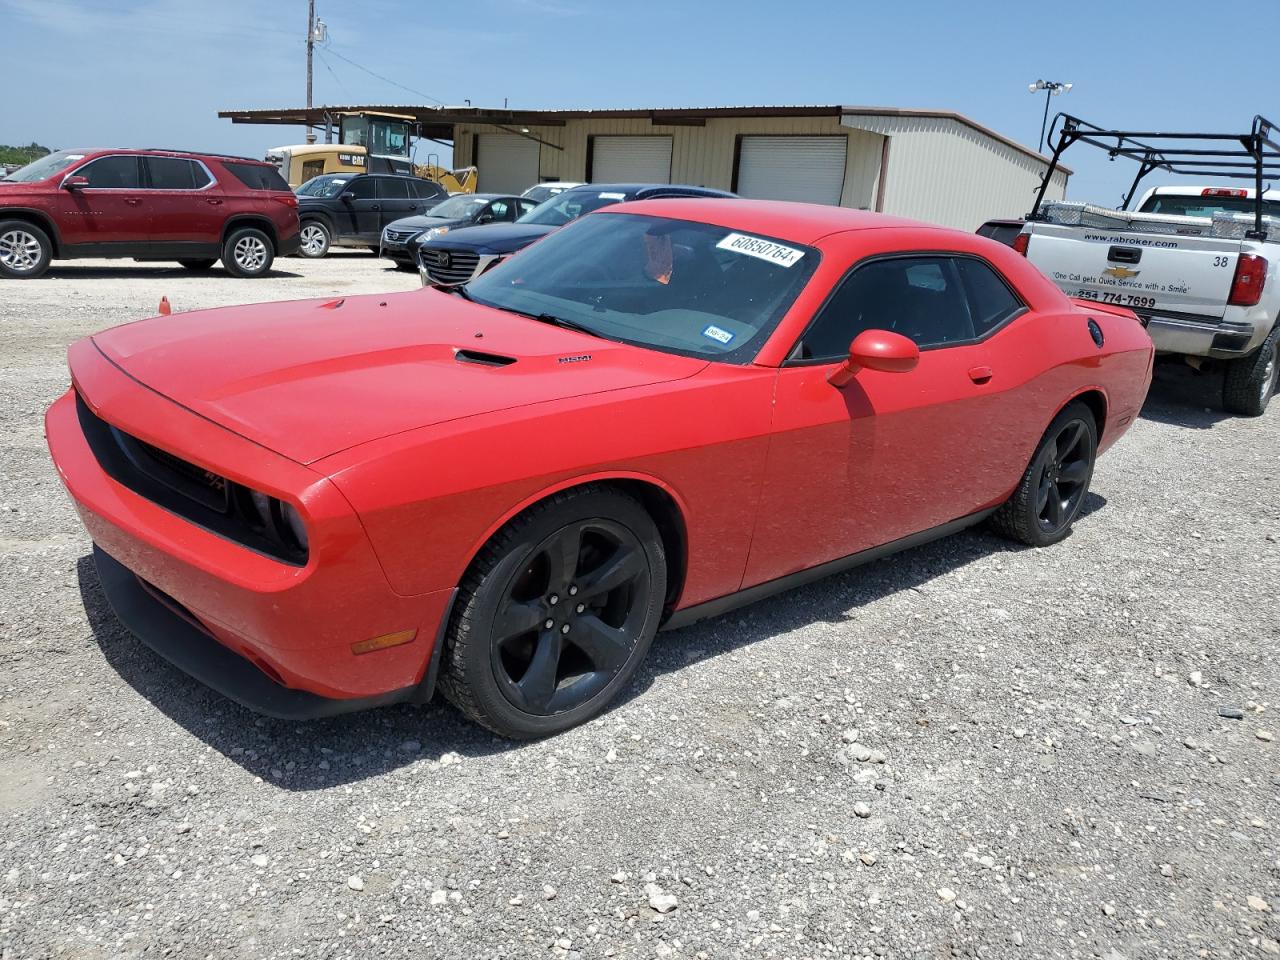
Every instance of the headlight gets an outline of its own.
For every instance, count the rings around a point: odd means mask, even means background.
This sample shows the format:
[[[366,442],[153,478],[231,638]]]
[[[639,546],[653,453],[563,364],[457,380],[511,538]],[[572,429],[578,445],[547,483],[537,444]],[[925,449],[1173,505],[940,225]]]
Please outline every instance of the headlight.
[[[425,233],[424,240],[431,240],[443,235],[449,231],[451,227],[445,226],[432,228]]]
[[[255,517],[265,535],[291,549],[299,549],[305,553],[308,549],[308,540],[306,528],[299,513],[292,505],[255,490],[249,489],[248,493]]]

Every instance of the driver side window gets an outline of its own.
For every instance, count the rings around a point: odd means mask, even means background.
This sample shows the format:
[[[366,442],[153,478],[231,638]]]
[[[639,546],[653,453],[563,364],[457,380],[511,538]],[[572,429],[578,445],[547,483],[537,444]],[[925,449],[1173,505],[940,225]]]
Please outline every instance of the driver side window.
[[[375,179],[367,176],[357,176],[352,179],[344,192],[344,197],[354,200],[373,199],[375,194]]]
[[[975,340],[975,330],[967,297],[953,257],[908,256],[879,259],[859,267],[847,276],[796,347],[792,360],[835,361],[847,358],[850,342],[860,333],[869,329],[882,329],[905,335],[924,349]]]

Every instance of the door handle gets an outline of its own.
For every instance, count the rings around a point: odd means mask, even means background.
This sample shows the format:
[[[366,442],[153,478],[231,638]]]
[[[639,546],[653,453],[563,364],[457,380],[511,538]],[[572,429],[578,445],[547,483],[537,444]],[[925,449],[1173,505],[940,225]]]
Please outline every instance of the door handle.
[[[988,366],[976,366],[968,369],[968,377],[976,384],[984,384],[990,381],[993,376],[993,370]]]
[[[380,210],[381,208],[379,204],[374,204],[372,205],[371,205],[370,209],[376,211]]]
[[[207,198],[206,202],[211,205],[222,205],[224,201],[222,199],[214,198]]]
[[[124,201],[127,205],[136,206],[140,205],[141,200],[137,198],[125,198]]]

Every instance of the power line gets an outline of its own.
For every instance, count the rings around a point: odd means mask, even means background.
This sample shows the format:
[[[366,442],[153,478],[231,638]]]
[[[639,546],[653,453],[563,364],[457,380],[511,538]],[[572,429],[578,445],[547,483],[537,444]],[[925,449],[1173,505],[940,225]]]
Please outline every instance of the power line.
[[[344,96],[348,99],[352,98],[350,92],[345,86],[332,68],[324,54],[323,49],[318,48],[315,53],[319,54],[323,65],[341,89]]]
[[[421,97],[431,102],[441,106],[445,105],[443,101],[421,91],[406,86],[376,72],[348,58],[334,50],[330,44],[324,48],[331,54],[341,60],[384,82]]]

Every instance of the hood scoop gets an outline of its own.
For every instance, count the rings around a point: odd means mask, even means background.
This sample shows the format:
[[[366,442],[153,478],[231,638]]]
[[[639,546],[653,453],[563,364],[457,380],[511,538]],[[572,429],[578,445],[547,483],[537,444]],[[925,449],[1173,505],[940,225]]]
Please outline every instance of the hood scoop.
[[[456,349],[454,359],[461,363],[492,367],[504,367],[516,363],[518,359],[514,357],[469,349]]]

